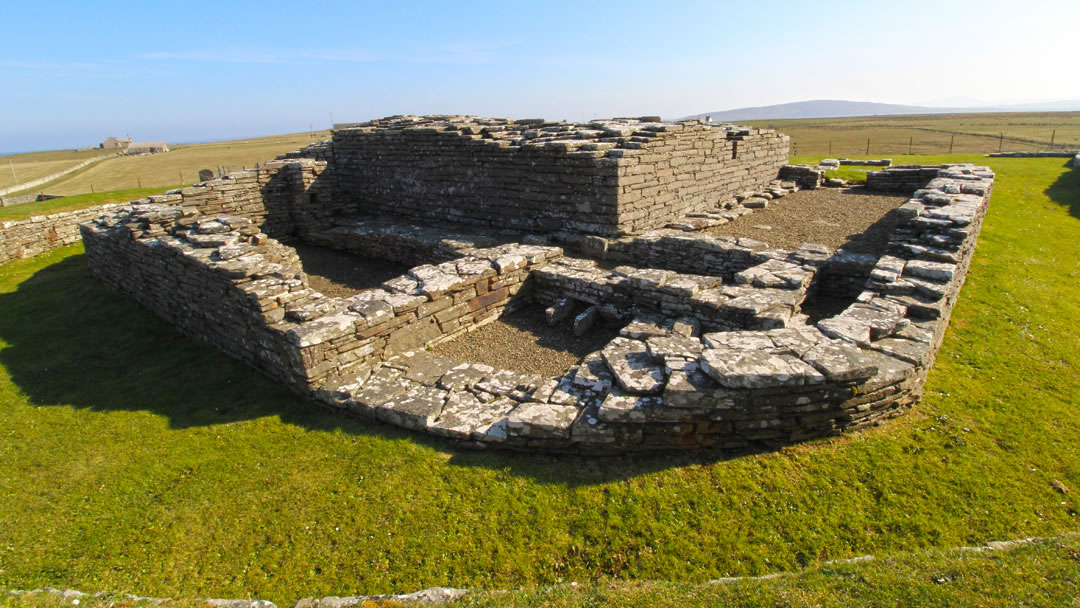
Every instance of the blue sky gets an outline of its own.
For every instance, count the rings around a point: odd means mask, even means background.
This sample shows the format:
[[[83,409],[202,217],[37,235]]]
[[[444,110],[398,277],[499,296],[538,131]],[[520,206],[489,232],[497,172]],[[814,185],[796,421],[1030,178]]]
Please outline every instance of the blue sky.
[[[0,152],[89,146],[109,135],[129,134],[139,140],[205,141],[325,128],[331,122],[360,121],[396,113],[452,113],[579,120],[619,115],[659,114],[671,118],[708,111],[822,98],[895,103],[955,105],[1080,99],[1080,55],[1077,50],[1080,3],[1074,0],[1013,2],[942,0],[935,2],[589,2],[251,2],[0,2]]]

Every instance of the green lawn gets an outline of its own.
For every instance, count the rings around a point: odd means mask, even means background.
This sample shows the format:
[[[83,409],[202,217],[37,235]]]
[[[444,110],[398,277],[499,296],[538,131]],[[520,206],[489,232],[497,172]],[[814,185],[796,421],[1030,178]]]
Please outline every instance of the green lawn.
[[[1014,594],[1035,597],[1040,575],[1051,576],[1053,598],[1077,592],[1076,539],[1016,550],[1014,558],[942,556],[946,584],[902,581],[903,572],[916,572],[936,549],[1030,536],[1055,536],[1080,529],[1074,497],[1080,489],[1080,351],[1080,171],[1068,171],[1062,159],[986,159],[969,155],[951,159],[988,163],[999,175],[972,269],[922,402],[910,413],[878,429],[721,462],[702,454],[640,455],[622,458],[579,458],[457,451],[448,443],[377,424],[325,414],[210,347],[188,340],[127,298],[87,278],[80,245],[0,266],[0,517],[0,588],[64,587],[178,597],[256,597],[286,604],[297,597],[402,592],[438,585],[488,589],[526,588],[526,593],[507,596],[522,605],[678,605],[689,589],[703,606],[728,598],[746,605],[799,605],[852,595],[847,605],[904,605],[955,587],[989,605],[1005,604]],[[756,575],[803,570],[794,578],[739,584],[727,591],[693,585],[723,576]],[[820,568],[823,561],[869,554],[881,559],[866,564]],[[486,606],[504,601],[480,596],[471,600]],[[901,162],[942,162],[943,157],[924,157]],[[583,582],[579,591],[549,585]]]
[[[80,209],[110,203],[124,203],[151,195],[162,194],[172,188],[148,188],[111,191],[68,196],[53,199],[3,207],[0,207],[0,221],[12,221],[24,219],[37,215],[44,215]]]

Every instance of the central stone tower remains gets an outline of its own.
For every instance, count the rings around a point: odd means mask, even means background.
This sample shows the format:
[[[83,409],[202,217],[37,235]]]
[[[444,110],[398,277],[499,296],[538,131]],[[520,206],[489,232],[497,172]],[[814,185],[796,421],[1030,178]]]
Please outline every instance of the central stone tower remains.
[[[779,169],[787,163],[789,138],[774,131],[699,122],[660,122],[658,117],[573,123],[452,116],[419,117],[396,116],[357,125],[339,125],[334,132],[332,156],[327,159],[341,194],[353,198],[358,211],[374,215],[404,215],[542,232],[564,231],[605,236],[619,236],[659,228],[692,213],[715,209],[717,202],[732,198],[738,192],[759,189],[776,179]]]

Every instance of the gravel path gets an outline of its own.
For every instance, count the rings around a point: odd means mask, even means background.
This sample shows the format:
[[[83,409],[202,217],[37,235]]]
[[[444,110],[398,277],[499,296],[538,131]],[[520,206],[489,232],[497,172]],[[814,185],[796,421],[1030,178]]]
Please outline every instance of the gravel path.
[[[834,249],[842,247],[849,251],[882,255],[887,244],[887,239],[899,220],[895,210],[910,197],[903,195],[868,192],[862,188],[840,189],[823,188],[814,190],[804,190],[770,201],[768,208],[756,210],[729,223],[706,230],[708,234],[747,237],[765,242],[775,247],[794,251],[804,243],[818,243]]]
[[[333,249],[303,243],[294,245],[300,258],[304,272],[308,274],[309,286],[329,297],[347,297],[366,289],[376,287],[386,281],[403,275],[410,268],[404,265],[383,260],[377,260]]]
[[[579,363],[588,354],[600,349],[618,334],[618,328],[597,324],[582,337],[574,336],[568,321],[551,328],[546,324],[542,308],[536,304],[502,317],[479,329],[434,347],[432,352],[457,361],[483,363],[501,369],[507,369],[524,373],[536,373],[546,377],[562,374],[568,368]]]

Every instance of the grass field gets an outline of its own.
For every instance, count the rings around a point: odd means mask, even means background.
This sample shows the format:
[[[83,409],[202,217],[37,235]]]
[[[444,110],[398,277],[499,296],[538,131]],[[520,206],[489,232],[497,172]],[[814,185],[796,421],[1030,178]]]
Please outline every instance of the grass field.
[[[8,155],[0,155],[0,189],[6,188],[37,179],[71,168],[87,160],[109,154],[109,150],[93,149],[89,150],[70,150],[39,152]]]
[[[80,209],[97,205],[112,203],[124,203],[151,195],[162,194],[172,187],[151,188],[120,190],[90,194],[75,195],[5,207],[0,207],[0,221],[16,221],[39,215],[44,215]]]
[[[1080,171],[1067,170],[1063,159],[992,159],[998,180],[973,265],[922,401],[911,413],[874,430],[720,462],[702,454],[641,455],[623,458],[579,458],[459,451],[449,444],[378,424],[325,414],[211,347],[186,339],[127,298],[87,278],[80,245],[0,267],[0,497],[0,588],[63,587],[177,597],[255,597],[287,603],[299,597],[411,591],[433,585],[524,591],[506,596],[477,596],[475,605],[677,605],[733,602],[742,605],[900,605],[961,603],[1059,605],[1079,592],[1075,536],[1001,555],[958,556],[938,549],[1029,536],[1056,536],[1080,529],[1074,494],[1080,490],[1080,372],[1080,266]],[[800,571],[794,576],[726,587],[696,586],[713,578]],[[824,567],[824,560],[876,555],[875,562]],[[985,161],[979,156],[917,158],[920,162]]]
[[[969,549],[929,550],[916,553],[902,553],[869,561],[821,565],[766,580],[741,580],[719,583],[694,584],[648,581],[563,584],[508,592],[470,594],[452,606],[462,608],[543,606],[553,608],[588,607],[682,608],[727,606],[771,608],[797,606],[819,606],[864,608],[868,606],[927,607],[953,608],[959,606],[1002,607],[1025,606],[1067,607],[1076,605],[1080,564],[1080,540],[1075,533],[988,551],[974,551]],[[148,607],[194,608],[203,604],[194,601],[134,602],[118,593],[99,598],[82,598],[80,608]],[[15,608],[71,607],[71,599],[62,599],[55,595],[41,594],[28,596],[0,598],[0,606]],[[371,602],[362,606],[390,608],[401,604]]]
[[[954,153],[985,153],[1002,151],[1028,151],[1048,149],[1053,135],[1055,148],[1080,149],[1080,112],[1041,113],[945,114],[937,115],[885,116],[759,121],[747,123],[759,127],[772,127],[792,137],[795,154],[876,157],[905,154],[910,150],[915,154],[946,154],[952,143]],[[867,153],[868,139],[871,147]]]
[[[308,132],[303,133],[212,143],[171,147],[168,153],[144,156],[122,156],[104,161],[32,190],[63,195],[138,188],[161,187],[179,183],[197,183],[199,169],[210,169],[216,172],[218,166],[239,170],[245,166],[250,167],[328,136],[328,131],[315,132],[317,139],[312,139]],[[19,181],[25,181],[20,173]]]

